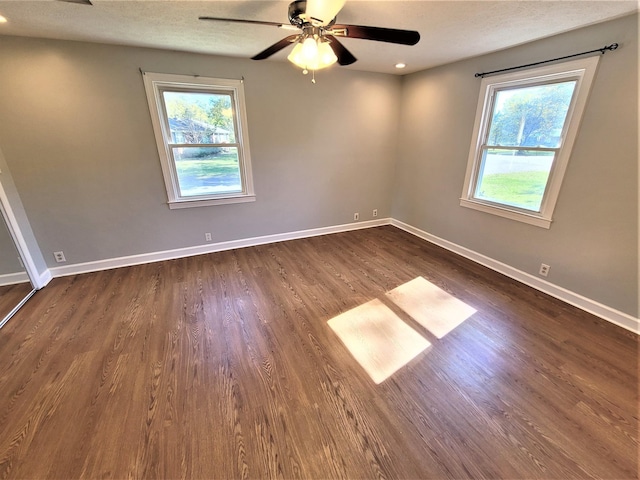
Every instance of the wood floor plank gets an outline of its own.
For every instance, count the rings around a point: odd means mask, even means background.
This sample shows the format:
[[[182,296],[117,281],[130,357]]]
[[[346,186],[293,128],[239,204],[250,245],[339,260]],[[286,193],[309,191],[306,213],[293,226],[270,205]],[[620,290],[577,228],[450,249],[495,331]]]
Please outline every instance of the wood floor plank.
[[[0,322],[6,316],[31,292],[33,288],[29,282],[20,283],[11,285],[4,285],[0,286]]]
[[[56,279],[32,298],[0,332],[0,478],[303,478],[529,478],[533,479],[638,478],[638,336],[390,226],[386,226]],[[334,317],[377,298],[432,345],[377,386],[326,323]],[[387,292],[420,276],[478,311],[439,340],[385,296]]]

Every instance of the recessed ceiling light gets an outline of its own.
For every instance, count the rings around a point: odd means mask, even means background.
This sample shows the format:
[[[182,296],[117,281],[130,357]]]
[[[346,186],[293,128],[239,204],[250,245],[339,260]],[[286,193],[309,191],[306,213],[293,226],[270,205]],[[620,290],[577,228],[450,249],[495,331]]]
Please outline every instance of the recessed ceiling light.
[[[402,63],[397,63],[394,68],[401,69],[406,67],[406,64]]]
[[[0,15],[0,23],[7,23],[7,19],[4,16]]]

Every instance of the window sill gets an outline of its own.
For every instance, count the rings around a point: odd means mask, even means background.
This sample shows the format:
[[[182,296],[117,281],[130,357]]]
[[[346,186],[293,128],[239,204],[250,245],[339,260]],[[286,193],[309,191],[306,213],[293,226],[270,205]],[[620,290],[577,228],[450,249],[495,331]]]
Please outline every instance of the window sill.
[[[241,195],[243,196],[232,197],[228,197],[213,199],[194,199],[174,201],[169,201],[168,204],[170,209],[177,209],[197,207],[230,204],[239,203],[254,202],[256,199],[255,195]]]
[[[463,198],[460,198],[460,205],[465,207],[517,221],[544,228],[549,229],[551,225],[552,220],[538,215],[521,212],[486,204]]]

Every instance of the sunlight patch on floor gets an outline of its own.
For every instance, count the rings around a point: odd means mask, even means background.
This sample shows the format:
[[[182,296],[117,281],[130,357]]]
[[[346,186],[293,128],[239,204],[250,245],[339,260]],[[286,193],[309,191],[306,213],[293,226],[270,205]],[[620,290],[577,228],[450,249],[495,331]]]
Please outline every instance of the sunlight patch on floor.
[[[423,351],[430,346],[430,342],[409,326],[388,307],[377,298],[335,317],[328,321],[329,325],[342,341],[353,356],[369,375],[375,383],[379,384],[405,365]]]
[[[404,366],[432,344],[399,317],[379,299],[375,299],[332,318],[328,323],[352,355],[377,385]],[[441,339],[475,313],[477,311],[422,277],[418,277],[386,293],[386,299],[396,305],[437,338]]]
[[[422,277],[418,277],[388,292],[387,296],[397,305],[416,321],[439,339],[442,338],[477,311]]]

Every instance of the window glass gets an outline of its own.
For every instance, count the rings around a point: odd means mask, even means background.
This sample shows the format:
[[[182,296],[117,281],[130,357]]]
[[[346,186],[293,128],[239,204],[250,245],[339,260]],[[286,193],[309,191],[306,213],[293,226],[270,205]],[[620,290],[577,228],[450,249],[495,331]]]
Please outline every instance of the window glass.
[[[242,191],[242,186],[239,161],[237,148],[208,147],[173,148],[177,177],[178,175],[181,196],[199,196],[233,192],[237,193]]]
[[[481,163],[481,167],[474,197],[491,202],[533,211],[539,211],[555,155],[553,151],[543,151],[492,149],[485,149]]]
[[[491,119],[491,126],[487,143],[493,145],[541,147],[559,147],[569,107],[575,87],[574,81],[501,90],[496,92]]]
[[[173,143],[203,143],[207,144],[230,143],[235,143],[235,129],[231,95],[204,93],[191,93],[171,91],[164,91],[163,95],[169,127]]]

